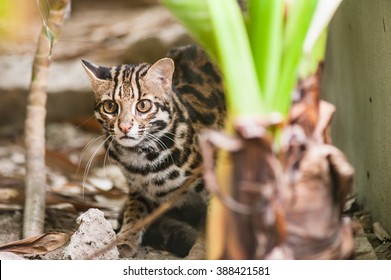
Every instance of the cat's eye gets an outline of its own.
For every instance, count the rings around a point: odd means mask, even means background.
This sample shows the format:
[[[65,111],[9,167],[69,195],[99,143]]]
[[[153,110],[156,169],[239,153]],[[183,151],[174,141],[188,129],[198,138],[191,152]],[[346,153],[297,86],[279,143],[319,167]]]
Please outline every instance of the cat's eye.
[[[106,113],[113,114],[117,112],[118,110],[118,106],[116,102],[112,100],[107,100],[103,102],[103,109]]]
[[[147,99],[142,99],[144,100],[140,100],[137,104],[136,107],[138,111],[142,113],[146,113],[151,110],[152,106],[152,102],[151,101]]]

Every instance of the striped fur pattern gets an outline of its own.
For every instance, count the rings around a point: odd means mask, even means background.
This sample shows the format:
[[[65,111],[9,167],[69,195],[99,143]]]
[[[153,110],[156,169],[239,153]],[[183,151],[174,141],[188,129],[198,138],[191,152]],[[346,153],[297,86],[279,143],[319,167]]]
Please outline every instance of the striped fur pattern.
[[[190,176],[197,178],[176,203],[177,207],[193,203],[197,196],[206,200],[207,196],[200,168],[202,161],[198,143],[197,135],[201,128],[222,128],[225,117],[225,106],[222,81],[218,72],[202,50],[195,46],[187,46],[171,50],[167,58],[163,58],[152,65],[144,63],[111,67],[101,67],[83,60],[83,65],[91,80],[96,99],[95,114],[108,138],[106,146],[109,155],[119,165],[127,179],[130,191],[128,201],[125,207],[122,230],[129,228],[163,202],[174,198],[183,186],[186,179]],[[137,248],[141,241],[142,232],[130,236],[126,242],[130,248]]]

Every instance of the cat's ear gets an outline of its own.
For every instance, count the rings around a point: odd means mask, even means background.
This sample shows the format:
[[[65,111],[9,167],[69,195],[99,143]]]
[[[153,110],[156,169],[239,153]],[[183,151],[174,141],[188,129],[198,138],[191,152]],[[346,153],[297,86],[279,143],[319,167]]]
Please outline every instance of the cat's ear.
[[[81,60],[83,66],[91,81],[92,86],[94,90],[97,95],[102,89],[102,87],[106,87],[111,79],[111,68],[107,67],[98,66],[94,64],[84,60]]]
[[[171,90],[173,73],[175,68],[173,60],[169,58],[162,58],[153,64],[148,70],[148,71],[146,75],[147,78],[155,81],[159,81],[162,85],[164,90],[168,91],[170,88]]]

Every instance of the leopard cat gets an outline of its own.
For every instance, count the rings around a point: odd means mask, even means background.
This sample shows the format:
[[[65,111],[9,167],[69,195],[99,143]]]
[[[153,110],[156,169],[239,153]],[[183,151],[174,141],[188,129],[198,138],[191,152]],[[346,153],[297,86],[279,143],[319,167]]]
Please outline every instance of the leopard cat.
[[[96,100],[95,115],[107,136],[106,148],[110,157],[118,164],[126,178],[129,188],[129,196],[124,208],[122,225],[120,233],[131,227],[162,203],[173,199],[177,200],[174,212],[179,213],[185,223],[192,225],[187,219],[197,221],[193,218],[199,212],[202,216],[206,211],[199,211],[207,205],[208,196],[202,176],[202,159],[198,142],[198,134],[202,128],[223,128],[226,112],[222,80],[218,70],[199,47],[192,45],[172,49],[165,57],[152,64],[144,63],[104,67],[95,65],[86,61],[81,61],[90,79]],[[175,226],[165,224],[155,227],[168,231],[169,237],[165,237],[166,247],[178,255],[185,256],[195,241],[194,234],[190,237],[177,237],[181,231]],[[127,236],[125,243],[129,248],[131,254],[135,254],[142,241],[145,230]],[[186,191],[182,191],[185,181],[190,177],[195,179]],[[178,192],[182,193],[178,199]],[[185,208],[190,213],[186,214]]]

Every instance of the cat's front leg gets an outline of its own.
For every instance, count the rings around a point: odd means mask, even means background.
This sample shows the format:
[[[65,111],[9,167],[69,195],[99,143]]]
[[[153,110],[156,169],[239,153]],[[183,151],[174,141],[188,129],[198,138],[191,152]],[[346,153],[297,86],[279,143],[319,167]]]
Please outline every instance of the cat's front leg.
[[[131,192],[125,205],[123,213],[123,220],[121,229],[117,235],[118,243],[117,243],[120,247],[121,255],[124,257],[132,257],[136,255],[140,247],[142,241],[142,237],[145,230],[144,228],[139,226],[141,221],[147,216],[149,212],[149,208],[148,201],[141,195],[137,192]]]

